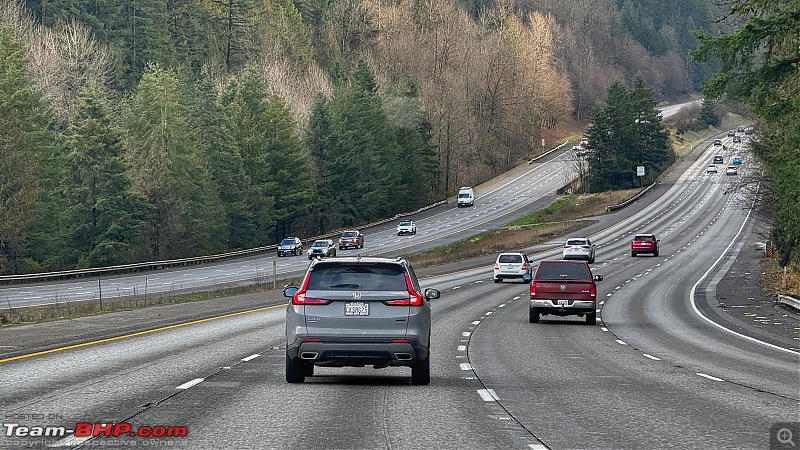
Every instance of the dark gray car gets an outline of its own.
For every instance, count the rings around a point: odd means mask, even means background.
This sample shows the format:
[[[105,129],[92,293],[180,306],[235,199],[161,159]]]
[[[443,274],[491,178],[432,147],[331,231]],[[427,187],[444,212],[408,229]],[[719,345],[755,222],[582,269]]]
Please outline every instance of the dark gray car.
[[[292,299],[286,309],[286,380],[290,383],[300,383],[313,374],[314,366],[353,367],[372,366],[379,368],[391,366],[410,366],[412,384],[428,384],[430,380],[429,352],[431,325],[431,311],[429,300],[439,298],[439,290],[429,288],[422,291],[411,265],[403,259],[347,257],[333,259],[313,260],[310,264],[300,287],[292,286],[284,289],[284,295]]]

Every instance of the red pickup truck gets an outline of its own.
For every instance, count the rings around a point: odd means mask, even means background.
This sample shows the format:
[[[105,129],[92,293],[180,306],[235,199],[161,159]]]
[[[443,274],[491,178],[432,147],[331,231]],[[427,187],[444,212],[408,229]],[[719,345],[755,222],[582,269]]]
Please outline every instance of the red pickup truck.
[[[575,315],[584,316],[587,324],[596,324],[597,292],[596,281],[602,281],[602,275],[593,276],[587,261],[561,260],[544,260],[539,263],[532,277],[528,275],[526,280],[530,280],[530,290],[529,323],[538,323],[541,315],[551,314],[561,316]]]

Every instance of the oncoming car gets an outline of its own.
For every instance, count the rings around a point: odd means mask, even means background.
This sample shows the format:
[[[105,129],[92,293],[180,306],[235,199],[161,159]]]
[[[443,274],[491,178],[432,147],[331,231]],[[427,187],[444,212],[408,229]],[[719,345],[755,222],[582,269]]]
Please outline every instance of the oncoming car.
[[[337,367],[354,367],[373,366],[377,369],[392,366],[411,367],[411,383],[417,385],[430,384],[430,365],[431,309],[429,301],[440,297],[439,291],[432,288],[422,289],[411,265],[403,259],[343,257],[332,259],[315,259],[309,265],[300,285],[284,288],[284,296],[291,298],[286,310],[286,357],[285,376],[288,383],[302,383],[306,377],[314,376],[314,366]]]
[[[360,231],[354,230],[347,230],[349,231],[344,231],[338,241],[338,248],[341,250],[351,248],[364,248],[364,238]]]
[[[291,254],[296,256],[302,253],[303,247],[302,242],[299,238],[295,237],[287,237],[282,240],[279,244],[277,250],[277,256],[279,257]]]
[[[530,262],[526,254],[522,252],[506,252],[498,255],[493,270],[493,282],[499,283],[506,279],[523,279],[524,275],[530,273]]]
[[[312,259],[316,257],[332,257],[336,256],[336,247],[332,239],[321,239],[313,242],[311,246],[308,251],[308,260]]]

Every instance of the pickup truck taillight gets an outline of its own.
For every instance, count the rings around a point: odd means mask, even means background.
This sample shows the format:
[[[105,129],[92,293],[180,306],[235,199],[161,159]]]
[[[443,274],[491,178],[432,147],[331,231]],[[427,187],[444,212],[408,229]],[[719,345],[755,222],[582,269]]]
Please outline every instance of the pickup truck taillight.
[[[596,284],[593,282],[592,281],[590,288],[590,295],[592,298],[596,298],[597,292]]]
[[[536,294],[536,284],[535,282],[531,282],[530,285],[530,297],[533,298]]]

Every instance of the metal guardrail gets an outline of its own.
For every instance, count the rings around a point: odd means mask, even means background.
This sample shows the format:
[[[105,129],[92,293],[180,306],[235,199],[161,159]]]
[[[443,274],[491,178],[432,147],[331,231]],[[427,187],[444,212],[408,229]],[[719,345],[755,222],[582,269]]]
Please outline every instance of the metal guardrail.
[[[145,262],[103,267],[18,275],[0,275],[0,284],[11,284],[23,282],[33,282],[72,278],[83,278],[109,274],[113,274],[162,269],[167,268],[210,263],[240,257],[256,255],[277,249],[277,244],[272,245],[235,251],[219,254],[177,259]],[[401,213],[391,217],[359,226],[358,228],[369,228],[414,215],[448,203],[448,198],[410,212]],[[306,238],[310,241],[329,238],[339,234],[350,227],[340,229],[330,233]],[[530,160],[529,164],[560,149],[571,141],[567,140],[565,142],[542,154]]]
[[[103,267],[18,275],[0,275],[0,284],[10,284],[22,282],[28,282],[45,281],[57,279],[92,277],[107,274],[112,274],[151,270],[209,263],[240,257],[256,255],[277,249],[277,244],[272,245],[211,255],[177,259],[136,263]],[[442,200],[414,211],[398,214],[392,217],[360,226],[360,228],[368,228],[380,225],[419,213],[447,203],[447,200]],[[333,232],[308,238],[307,240],[325,239],[339,234],[346,229],[341,229]]]
[[[654,187],[657,183],[653,183],[642,190],[627,200],[623,202],[616,205],[610,205],[606,207],[606,212],[612,212],[623,208],[634,202],[647,193],[650,189]]]
[[[788,306],[796,310],[796,311],[800,311],[800,299],[794,296],[786,295],[778,295],[777,302]]]

